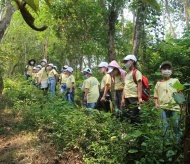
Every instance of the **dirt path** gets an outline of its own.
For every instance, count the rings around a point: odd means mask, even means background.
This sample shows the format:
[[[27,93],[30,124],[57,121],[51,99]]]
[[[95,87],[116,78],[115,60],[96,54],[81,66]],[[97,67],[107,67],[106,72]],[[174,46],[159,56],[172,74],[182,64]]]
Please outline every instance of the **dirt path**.
[[[13,113],[12,110],[6,110],[0,110],[0,160],[0,164],[82,164],[81,159],[82,158],[80,154],[76,152],[72,151],[67,153],[63,156],[58,154],[56,148],[51,141],[43,140],[38,138],[42,138],[40,137],[39,136],[39,132],[26,130],[21,130],[23,129],[22,118],[20,118]]]

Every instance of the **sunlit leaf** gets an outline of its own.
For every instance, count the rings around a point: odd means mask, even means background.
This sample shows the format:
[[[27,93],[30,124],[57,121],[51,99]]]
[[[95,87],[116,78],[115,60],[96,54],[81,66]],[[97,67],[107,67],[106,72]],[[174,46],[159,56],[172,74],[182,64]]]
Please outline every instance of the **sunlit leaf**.
[[[173,84],[173,86],[172,87],[178,90],[183,90],[184,89],[184,85],[180,83],[177,81]]]
[[[158,11],[159,13],[160,11],[160,6],[156,0],[142,0],[142,2],[146,3],[154,9]]]
[[[39,9],[39,0],[25,0],[26,3],[37,13],[37,12]]]
[[[130,153],[137,153],[139,151],[135,149],[131,149],[127,152]]]

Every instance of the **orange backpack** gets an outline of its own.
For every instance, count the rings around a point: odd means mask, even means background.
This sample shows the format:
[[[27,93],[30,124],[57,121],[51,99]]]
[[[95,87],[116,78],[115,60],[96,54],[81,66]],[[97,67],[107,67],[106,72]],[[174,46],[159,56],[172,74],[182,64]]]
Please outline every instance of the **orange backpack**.
[[[150,96],[150,92],[149,83],[147,77],[146,78],[143,74],[142,76],[142,100],[147,101],[148,101]],[[134,82],[137,84],[136,75],[136,73],[137,69],[134,69],[132,74]]]

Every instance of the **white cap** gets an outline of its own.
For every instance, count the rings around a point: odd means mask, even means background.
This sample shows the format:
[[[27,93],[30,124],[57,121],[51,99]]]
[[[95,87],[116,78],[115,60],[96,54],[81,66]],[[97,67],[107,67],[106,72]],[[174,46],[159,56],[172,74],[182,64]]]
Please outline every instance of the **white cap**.
[[[54,65],[53,68],[57,70],[58,69],[57,66]]]
[[[123,59],[123,61],[132,60],[136,62],[137,60],[135,56],[136,55],[130,55],[132,54],[128,55]]]
[[[92,70],[90,68],[86,68],[82,71],[90,74],[92,74]]]
[[[69,67],[65,70],[71,73],[73,72],[73,68],[71,67]]]
[[[66,65],[65,65],[61,68],[66,69],[69,67]]]
[[[38,67],[33,67],[33,70],[36,70],[37,68]]]
[[[41,62],[43,62],[47,63],[47,60],[46,59],[42,59]]]
[[[36,67],[41,69],[43,67],[41,65],[37,65]]]
[[[104,67],[108,68],[108,63],[106,62],[101,62],[98,66],[99,68]]]
[[[53,67],[55,66],[51,63],[50,63],[47,65]]]
[[[109,66],[108,69],[108,73],[107,71],[108,74],[112,72],[114,68],[114,67]]]

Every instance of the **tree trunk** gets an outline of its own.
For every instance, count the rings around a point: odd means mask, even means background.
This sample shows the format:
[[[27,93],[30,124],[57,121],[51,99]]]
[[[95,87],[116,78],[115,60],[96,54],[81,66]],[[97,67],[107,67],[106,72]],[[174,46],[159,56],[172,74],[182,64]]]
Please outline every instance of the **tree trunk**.
[[[6,12],[4,17],[0,22],[0,45],[1,43],[1,42],[6,30],[10,24],[10,23],[12,16],[12,15],[14,11],[13,12],[11,2],[10,0],[6,0]],[[1,71],[1,67],[0,69],[0,94],[1,96],[4,87],[3,83],[3,79]]]
[[[111,7],[110,5],[110,10],[109,8],[110,12],[108,18],[108,29],[109,27],[108,34],[109,39],[108,54],[108,58],[109,62],[112,62],[110,61],[115,60],[115,46],[114,42],[115,36],[115,25],[117,17],[117,13],[116,12],[118,11],[115,11],[115,3],[113,0]]]
[[[134,54],[137,58],[139,50],[140,46],[142,33],[143,29],[144,16],[145,6],[142,2],[141,0],[138,0],[138,6],[136,19],[133,38],[132,54]]]
[[[4,88],[3,80],[2,75],[2,69],[0,67],[0,97],[2,94],[2,92]]]
[[[184,12],[185,18],[186,28],[188,31],[189,23],[189,8],[188,1],[187,0],[183,0]]]
[[[168,2],[168,0],[165,0],[165,2],[166,12],[168,16],[168,20],[170,27],[171,32],[173,37],[176,38],[176,34],[171,20],[169,7]]]
[[[115,47],[114,43],[115,33],[115,11],[112,10],[109,16],[109,23],[108,21],[109,29],[108,33],[109,41],[108,54],[109,62],[110,62],[115,59]]]
[[[10,23],[12,16],[13,12],[11,2],[10,0],[6,0],[6,12],[4,17],[0,22],[0,44],[6,30],[10,24]]]

